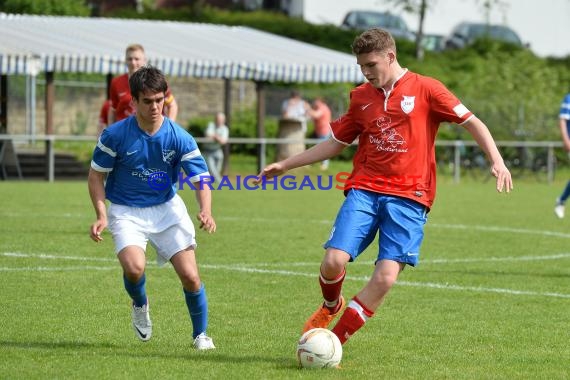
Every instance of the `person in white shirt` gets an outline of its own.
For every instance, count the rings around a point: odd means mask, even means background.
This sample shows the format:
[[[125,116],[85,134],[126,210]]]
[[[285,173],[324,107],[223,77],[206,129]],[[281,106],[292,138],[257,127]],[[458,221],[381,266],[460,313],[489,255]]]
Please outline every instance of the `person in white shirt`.
[[[305,133],[307,129],[306,120],[307,122],[308,112],[311,109],[310,104],[303,99],[298,91],[295,90],[291,92],[291,96],[282,103],[282,118],[296,120],[301,122],[303,133]]]
[[[224,157],[224,153],[222,147],[227,143],[229,136],[229,129],[226,124],[226,117],[224,113],[218,112],[215,117],[214,121],[209,123],[205,132],[205,137],[209,139],[208,143],[203,144],[201,150],[207,164],[210,173],[217,183],[221,182],[222,176],[222,168]]]

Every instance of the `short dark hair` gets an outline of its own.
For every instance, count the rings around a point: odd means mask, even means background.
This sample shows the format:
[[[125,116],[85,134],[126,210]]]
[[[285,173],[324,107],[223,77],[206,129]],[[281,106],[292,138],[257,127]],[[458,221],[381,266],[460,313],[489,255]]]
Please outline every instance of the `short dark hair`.
[[[139,98],[139,94],[149,91],[155,93],[166,93],[168,86],[165,76],[160,70],[150,65],[145,65],[134,72],[129,79],[129,85],[132,97],[138,100]]]
[[[364,32],[355,38],[352,45],[352,52],[356,55],[374,52],[385,52],[390,49],[396,52],[396,44],[391,34],[386,30],[378,28],[373,28]]]

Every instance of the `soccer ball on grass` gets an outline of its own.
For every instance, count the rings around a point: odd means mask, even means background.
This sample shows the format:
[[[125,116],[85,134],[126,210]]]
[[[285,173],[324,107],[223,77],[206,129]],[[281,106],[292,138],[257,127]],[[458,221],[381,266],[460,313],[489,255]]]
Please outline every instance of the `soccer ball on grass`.
[[[298,342],[297,349],[297,357],[299,365],[304,368],[324,368],[337,367],[342,359],[342,346],[337,336],[328,329],[320,328],[315,328],[308,331],[302,335]]]

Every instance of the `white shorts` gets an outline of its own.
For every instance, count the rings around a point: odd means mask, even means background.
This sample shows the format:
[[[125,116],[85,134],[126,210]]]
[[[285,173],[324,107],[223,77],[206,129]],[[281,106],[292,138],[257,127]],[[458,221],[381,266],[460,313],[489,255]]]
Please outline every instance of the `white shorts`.
[[[110,205],[108,211],[109,229],[113,237],[116,255],[125,247],[133,245],[141,247],[145,252],[148,240],[157,252],[157,261],[160,266],[168,261],[177,253],[190,247],[195,248],[197,244],[195,240],[195,228],[189,216],[183,200],[176,194],[171,200],[160,205],[140,208],[115,204]]]

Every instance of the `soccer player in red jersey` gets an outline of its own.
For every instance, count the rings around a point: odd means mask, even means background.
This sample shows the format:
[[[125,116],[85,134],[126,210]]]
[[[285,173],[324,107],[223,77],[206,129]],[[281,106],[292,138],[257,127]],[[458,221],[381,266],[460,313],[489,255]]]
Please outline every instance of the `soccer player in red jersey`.
[[[321,264],[319,280],[324,302],[306,322],[303,331],[318,327],[326,329],[337,315],[342,315],[332,330],[343,343],[372,317],[406,265],[415,266],[419,259],[419,249],[424,235],[423,228],[435,197],[436,185],[435,139],[440,123],[451,122],[459,124],[471,134],[490,161],[490,171],[496,178],[496,190],[510,192],[513,187],[512,178],[486,125],[474,115],[439,81],[409,71],[398,64],[394,39],[387,31],[375,28],[364,32],[353,40],[352,50],[367,82],[352,90],[349,108],[345,114],[331,123],[332,137],[308,150],[264,168],[258,176],[258,181],[280,175],[291,169],[332,158],[358,138],[358,147],[353,160],[353,169],[344,186],[346,197],[338,213],[328,240],[324,245],[326,251]],[[357,258],[373,241],[379,233],[378,253],[374,271],[368,283],[346,304],[341,292],[347,264]]]
[[[126,47],[125,58],[126,64],[128,69],[128,73],[116,77],[111,80],[110,91],[111,106],[108,113],[108,126],[117,121],[124,119],[134,113],[136,109],[132,100],[129,84],[129,79],[132,74],[141,67],[145,65],[147,61],[143,45],[138,44],[133,44]],[[178,111],[178,106],[176,101],[169,88],[166,95],[163,112],[164,115],[175,121]]]

